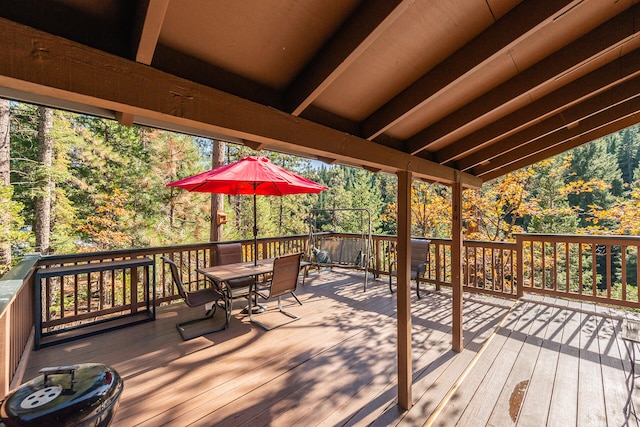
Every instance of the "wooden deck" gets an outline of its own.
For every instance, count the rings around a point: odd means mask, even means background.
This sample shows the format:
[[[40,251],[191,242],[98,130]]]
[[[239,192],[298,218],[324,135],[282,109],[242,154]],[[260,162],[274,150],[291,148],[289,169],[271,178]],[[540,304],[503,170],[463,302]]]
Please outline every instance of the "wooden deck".
[[[422,425],[427,422],[439,425],[625,425],[638,425],[634,416],[625,416],[624,408],[631,384],[627,383],[630,367],[620,335],[622,312],[540,298],[526,298],[518,302],[475,295],[464,295],[465,349],[460,355],[451,351],[451,300],[446,293],[433,293],[413,302],[414,407],[405,413],[398,410],[396,399],[395,297],[390,294],[385,281],[370,281],[367,293],[362,290],[362,274],[340,269],[311,274],[297,293],[304,305],[287,298],[288,310],[303,316],[299,321],[269,332],[249,323],[247,317],[235,310],[229,330],[183,342],[173,324],[199,313],[180,304],[160,309],[156,321],[32,352],[23,380],[36,377],[41,367],[98,361],[116,368],[126,383],[113,426],[211,425],[250,426]],[[640,392],[634,392],[632,403],[640,407]]]

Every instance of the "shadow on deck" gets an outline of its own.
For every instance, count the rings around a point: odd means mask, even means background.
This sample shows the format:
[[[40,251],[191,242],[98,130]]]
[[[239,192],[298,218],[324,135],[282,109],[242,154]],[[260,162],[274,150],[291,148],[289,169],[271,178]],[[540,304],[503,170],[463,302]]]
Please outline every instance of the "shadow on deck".
[[[413,335],[414,407],[405,413],[398,410],[397,399],[395,296],[389,293],[386,281],[370,281],[368,292],[362,291],[363,274],[339,269],[312,274],[298,290],[302,306],[287,298],[288,309],[303,319],[269,332],[250,324],[237,301],[229,330],[182,342],[174,324],[195,315],[180,304],[160,308],[156,321],[44,349],[32,353],[24,380],[33,378],[41,367],[90,362],[104,363],[115,368],[124,379],[125,387],[113,426],[203,425],[278,425],[421,425],[428,420],[440,425],[515,425],[588,425],[619,425],[632,419],[622,409],[629,394],[627,380],[630,366],[619,333],[622,313],[584,305],[572,306],[564,302],[532,297],[518,302],[475,295],[464,295],[464,352],[457,354],[451,351],[451,300],[446,293],[432,293],[413,301]],[[513,399],[514,390],[521,390],[520,398]]]

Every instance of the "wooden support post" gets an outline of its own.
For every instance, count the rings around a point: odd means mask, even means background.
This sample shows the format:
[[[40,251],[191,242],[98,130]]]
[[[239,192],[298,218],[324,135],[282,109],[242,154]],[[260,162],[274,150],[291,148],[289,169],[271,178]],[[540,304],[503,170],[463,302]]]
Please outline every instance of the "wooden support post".
[[[410,263],[411,257],[410,252],[411,230],[411,197],[412,173],[408,171],[398,171],[398,180],[397,253],[397,309],[398,349],[398,403],[401,409],[406,410],[412,408],[412,340],[411,331],[412,327],[411,316],[410,277]]]
[[[462,250],[463,246],[462,237],[462,185],[456,174],[456,181],[452,186],[452,230],[451,267],[453,298],[452,341],[452,349],[456,352],[461,352],[463,348],[463,326],[462,322],[463,300],[462,275]]]

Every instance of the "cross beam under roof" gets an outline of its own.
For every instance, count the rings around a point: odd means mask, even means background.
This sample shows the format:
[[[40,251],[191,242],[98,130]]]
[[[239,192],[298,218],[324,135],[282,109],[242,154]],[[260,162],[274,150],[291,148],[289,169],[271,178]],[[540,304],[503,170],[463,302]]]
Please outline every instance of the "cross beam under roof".
[[[31,93],[94,106],[174,124],[226,134],[230,136],[263,144],[268,149],[283,149],[308,155],[334,158],[341,163],[375,169],[390,173],[406,170],[412,172],[416,177],[448,184],[454,183],[456,170],[352,135],[341,132],[257,103],[156,70],[150,67],[97,50],[75,42],[49,34],[0,18],[0,37],[4,42],[4,48],[0,50],[0,86]],[[482,180],[463,172],[461,180],[466,187],[480,187]]]

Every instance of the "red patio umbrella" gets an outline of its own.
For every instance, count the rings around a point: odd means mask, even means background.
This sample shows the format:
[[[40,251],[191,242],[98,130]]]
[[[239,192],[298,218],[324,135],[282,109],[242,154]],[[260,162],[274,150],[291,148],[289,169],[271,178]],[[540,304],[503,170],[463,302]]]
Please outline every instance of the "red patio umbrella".
[[[194,192],[217,193],[235,195],[244,194],[253,195],[253,203],[254,225],[253,229],[254,243],[254,264],[257,265],[257,228],[256,195],[280,196],[290,194],[300,194],[309,193],[316,194],[329,188],[273,164],[265,157],[249,156],[235,162],[177,181],[167,184],[167,186],[175,186]]]

